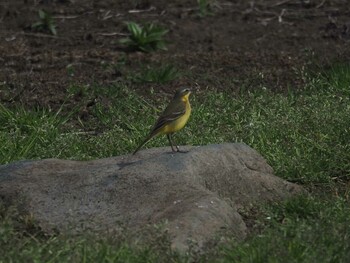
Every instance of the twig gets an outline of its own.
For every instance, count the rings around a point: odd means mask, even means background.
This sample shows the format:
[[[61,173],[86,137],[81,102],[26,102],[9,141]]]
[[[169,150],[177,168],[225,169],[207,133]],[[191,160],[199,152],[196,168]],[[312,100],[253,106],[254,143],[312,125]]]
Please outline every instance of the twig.
[[[223,3],[220,3],[221,6],[233,6],[233,3],[227,2]]]
[[[316,6],[317,9],[321,7],[325,4],[326,0],[323,0],[321,3]]]
[[[276,7],[287,3],[291,1],[292,0],[284,0],[282,1],[281,1],[275,4],[271,5],[271,7]]]
[[[78,15],[74,16],[53,16],[54,19],[75,19],[79,17]]]
[[[51,35],[44,34],[38,33],[28,33],[22,32],[21,34],[25,35],[26,36],[38,37],[47,38],[60,39],[64,39],[64,38]]]
[[[6,36],[5,41],[9,42],[15,40],[16,38],[16,36],[10,36],[12,37],[7,37]]]
[[[283,19],[282,18],[285,13],[286,9],[282,9],[281,13],[280,14],[279,16],[278,14],[278,22],[281,23],[283,22]]]
[[[152,6],[147,9],[137,9],[129,10],[128,13],[136,13],[147,12],[157,9],[153,6]]]
[[[276,17],[279,15],[275,12],[267,11],[263,11],[257,8],[252,9],[258,13],[265,15],[272,15]]]
[[[103,15],[102,20],[106,20],[114,16],[110,14],[112,12],[109,10]]]
[[[117,36],[115,35],[124,36],[129,36],[130,34],[115,32],[111,33],[97,33],[98,35],[107,36]]]

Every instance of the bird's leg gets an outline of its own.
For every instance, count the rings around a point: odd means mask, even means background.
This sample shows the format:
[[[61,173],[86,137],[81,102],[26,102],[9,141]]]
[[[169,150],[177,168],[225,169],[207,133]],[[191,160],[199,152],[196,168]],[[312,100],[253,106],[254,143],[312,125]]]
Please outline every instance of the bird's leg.
[[[177,152],[181,152],[179,147],[176,143],[175,146]],[[172,133],[170,137],[172,138]]]
[[[176,150],[174,150],[173,143],[171,138],[171,134],[167,134],[167,137],[168,139],[173,152],[176,152]],[[176,147],[178,148],[177,145]]]
[[[175,144],[175,145],[177,152],[180,152],[180,150],[179,146]]]
[[[179,146],[177,145],[175,145],[176,147],[177,152],[182,153],[187,153],[190,151],[184,150],[180,150]]]
[[[172,138],[172,134],[168,134],[167,136],[171,146],[173,152],[186,153],[189,151],[181,151],[179,147],[175,144],[175,149],[177,150],[174,150],[174,148]]]
[[[180,150],[177,144],[175,144],[176,150],[178,152],[180,152]],[[172,135],[171,133],[171,137],[172,139]]]

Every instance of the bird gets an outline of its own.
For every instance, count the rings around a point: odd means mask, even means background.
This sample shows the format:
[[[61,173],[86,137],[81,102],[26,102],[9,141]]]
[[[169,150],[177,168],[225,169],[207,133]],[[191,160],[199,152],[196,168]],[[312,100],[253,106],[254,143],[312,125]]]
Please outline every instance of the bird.
[[[159,117],[151,130],[149,134],[136,149],[133,153],[134,156],[140,149],[143,146],[150,140],[154,137],[160,135],[167,135],[167,137],[173,152],[180,152],[179,146],[175,145],[175,150],[174,147],[172,138],[172,134],[182,129],[186,124],[190,116],[191,112],[191,107],[189,97],[191,93],[191,89],[187,88],[181,88],[175,92],[175,94],[173,98],[163,112]]]

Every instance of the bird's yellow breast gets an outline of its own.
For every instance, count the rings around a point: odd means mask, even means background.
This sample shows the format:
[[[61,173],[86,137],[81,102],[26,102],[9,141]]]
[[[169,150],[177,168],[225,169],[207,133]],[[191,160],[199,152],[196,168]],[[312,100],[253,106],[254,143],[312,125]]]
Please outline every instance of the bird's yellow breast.
[[[180,117],[167,125],[166,126],[164,130],[165,135],[166,134],[173,133],[183,128],[186,124],[190,116],[191,112],[191,107],[189,102],[188,95],[182,98],[182,100],[186,105],[186,109],[185,114]]]

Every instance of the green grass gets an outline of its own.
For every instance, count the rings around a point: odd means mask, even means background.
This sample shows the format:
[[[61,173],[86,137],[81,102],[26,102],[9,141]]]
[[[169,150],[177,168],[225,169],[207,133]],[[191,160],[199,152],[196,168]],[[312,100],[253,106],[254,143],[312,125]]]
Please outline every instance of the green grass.
[[[188,262],[190,258],[202,262],[346,262],[350,256],[350,216],[349,191],[343,189],[350,177],[350,66],[336,66],[321,75],[310,77],[309,83],[303,90],[291,91],[287,94],[276,94],[264,88],[233,95],[225,92],[201,91],[192,95],[193,113],[187,127],[173,138],[180,144],[203,144],[227,142],[244,142],[254,148],[264,156],[272,166],[278,176],[304,184],[309,189],[315,189],[311,196],[293,199],[283,204],[259,208],[254,221],[259,230],[242,244],[231,242],[213,248],[202,255],[192,254],[182,257],[169,251],[163,239],[154,245],[129,244],[126,240],[100,237],[89,237],[43,236],[38,230],[30,231],[18,226],[18,218],[15,212],[3,212],[0,208],[0,262],[21,262],[25,259],[34,262],[165,262]],[[112,101],[110,105],[100,102],[93,106],[94,124],[83,123],[85,130],[98,126],[101,132],[96,137],[77,129],[68,124],[77,117],[74,111],[70,115],[42,110],[27,111],[22,108],[10,109],[0,105],[0,160],[2,164],[23,159],[39,159],[53,157],[71,159],[91,159],[131,153],[148,132],[158,114],[166,105],[168,98],[144,99],[133,92],[124,84],[108,87],[89,87],[86,94],[95,93],[107,97]],[[147,147],[167,145],[167,139],[160,137],[151,141]],[[338,195],[327,194],[317,195],[325,189],[338,189]]]
[[[275,206],[265,210],[265,224],[269,225],[268,229],[262,233],[251,238],[244,244],[240,245],[234,244],[223,246],[221,252],[222,262],[249,262],[253,263],[282,262],[296,262],[300,263],[305,262],[347,262],[350,257],[350,211],[349,202],[341,198],[337,198],[326,200],[321,198],[307,197],[301,197],[290,200],[281,205]]]
[[[45,158],[49,155],[47,147],[49,145],[61,136],[61,127],[67,122],[67,117],[60,116],[60,111],[53,113],[46,110],[39,110],[27,111],[22,108],[11,110],[6,108],[0,104],[0,122],[2,125],[0,132],[0,141],[1,145],[0,150],[0,157],[1,163],[7,163],[14,160],[19,159]]]
[[[6,211],[0,217],[0,263],[15,262],[122,262],[120,263],[129,262],[164,262],[170,259],[180,262],[181,258],[177,253],[173,252],[168,247],[160,247],[155,244],[149,244],[146,246],[137,246],[134,244],[130,244],[121,236],[114,237],[110,236],[99,236],[87,234],[84,238],[60,235],[56,236],[47,236],[41,235],[39,231],[32,233],[26,229],[18,229],[18,219],[9,218]]]

